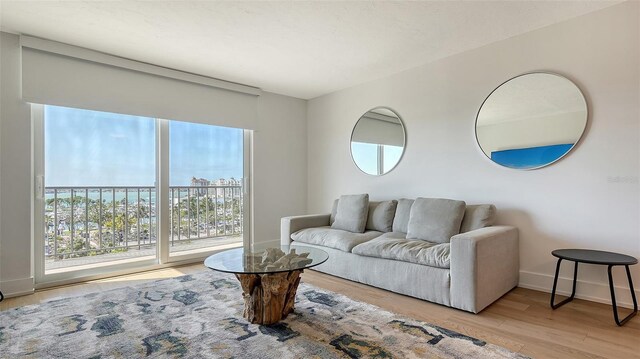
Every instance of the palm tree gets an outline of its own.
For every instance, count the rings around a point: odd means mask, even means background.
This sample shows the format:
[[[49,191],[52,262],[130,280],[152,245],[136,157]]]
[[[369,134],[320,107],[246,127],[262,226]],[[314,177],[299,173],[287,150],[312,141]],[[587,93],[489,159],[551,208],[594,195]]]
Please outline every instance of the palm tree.
[[[105,223],[106,226],[115,231],[113,232],[121,236],[125,236],[125,222],[128,230],[137,221],[133,217],[127,216],[123,213],[116,213],[115,220],[112,215]],[[122,238],[119,239],[122,240]]]

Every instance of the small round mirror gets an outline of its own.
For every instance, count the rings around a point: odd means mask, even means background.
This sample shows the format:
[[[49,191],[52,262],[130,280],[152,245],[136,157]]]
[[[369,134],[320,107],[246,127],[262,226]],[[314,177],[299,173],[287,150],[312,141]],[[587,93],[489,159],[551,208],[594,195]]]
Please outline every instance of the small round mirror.
[[[505,167],[517,169],[534,169],[544,167],[557,161],[568,153],[580,139],[586,127],[587,119],[587,105],[583,94],[575,84],[566,78],[559,75],[547,73],[530,73],[521,75],[507,81],[494,90],[486,99],[478,111],[476,122],[476,137],[479,145],[486,156],[494,162]]]
[[[388,108],[384,107],[377,107],[368,111],[360,117],[353,129],[351,137],[351,155],[353,160],[357,167],[365,173],[372,175],[382,175],[392,170],[399,162],[404,152],[405,142],[405,130],[401,119],[395,112]]]

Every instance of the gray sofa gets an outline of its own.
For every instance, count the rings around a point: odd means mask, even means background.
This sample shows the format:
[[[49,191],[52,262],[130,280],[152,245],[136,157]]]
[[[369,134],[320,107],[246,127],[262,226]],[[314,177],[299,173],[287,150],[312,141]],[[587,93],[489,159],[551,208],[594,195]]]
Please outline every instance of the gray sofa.
[[[342,198],[334,202],[332,213],[286,217],[281,219],[281,245],[320,247],[329,254],[329,260],[313,269],[329,274],[403,294],[471,312],[477,313],[518,285],[519,265],[518,231],[512,226],[494,226],[495,210],[494,205],[478,205],[468,206],[462,201],[419,198],[415,200],[403,199],[397,201],[369,202],[367,212],[356,213],[340,204],[347,203],[349,198]],[[364,228],[355,228],[352,219],[358,215],[366,217]],[[344,229],[346,217],[348,230]]]

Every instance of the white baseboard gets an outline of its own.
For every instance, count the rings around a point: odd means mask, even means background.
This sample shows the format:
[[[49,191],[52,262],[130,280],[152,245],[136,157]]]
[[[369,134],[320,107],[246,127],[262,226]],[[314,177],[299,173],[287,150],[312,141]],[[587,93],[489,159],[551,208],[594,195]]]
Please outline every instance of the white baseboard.
[[[608,283],[591,282],[578,279],[576,294],[576,298],[607,304],[611,304],[610,292]],[[524,271],[520,271],[519,287],[550,293],[552,288],[553,280],[553,275]],[[30,294],[34,292],[34,277],[4,281],[0,282],[0,289],[7,298]],[[633,308],[630,292],[628,286],[623,286],[615,285],[617,304],[622,307]],[[570,295],[572,282],[572,278],[559,277],[557,293],[566,296]],[[258,243],[261,245],[268,245],[279,246],[279,240],[273,240]],[[640,291],[636,289],[636,298],[640,298]]]
[[[32,294],[34,291],[34,280],[33,276],[28,278],[4,281],[0,282],[0,289],[6,298],[14,297],[23,295]]]
[[[608,283],[603,283],[580,280],[578,275],[576,294],[576,298],[607,304],[611,304],[611,300],[610,291]],[[552,289],[554,276],[546,274],[524,271],[520,271],[519,287],[550,293]],[[628,286],[621,286],[615,285],[616,299],[618,306],[629,308],[633,308],[631,294]],[[573,278],[559,277],[556,293],[565,296],[569,296],[571,292]],[[640,299],[640,292],[637,288],[635,291],[636,297]],[[627,284],[625,279],[624,284]]]

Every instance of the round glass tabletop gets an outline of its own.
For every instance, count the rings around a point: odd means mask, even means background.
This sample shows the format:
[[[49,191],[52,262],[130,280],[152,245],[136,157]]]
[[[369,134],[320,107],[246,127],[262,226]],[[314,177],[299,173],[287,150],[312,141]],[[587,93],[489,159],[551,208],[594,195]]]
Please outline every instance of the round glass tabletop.
[[[286,246],[278,246],[280,247],[255,248],[248,250],[244,248],[237,248],[221,251],[206,258],[204,264],[209,268],[217,271],[240,274],[261,274],[285,272],[310,268],[323,263],[328,259],[328,254],[322,250],[314,248],[301,246],[292,247]]]

